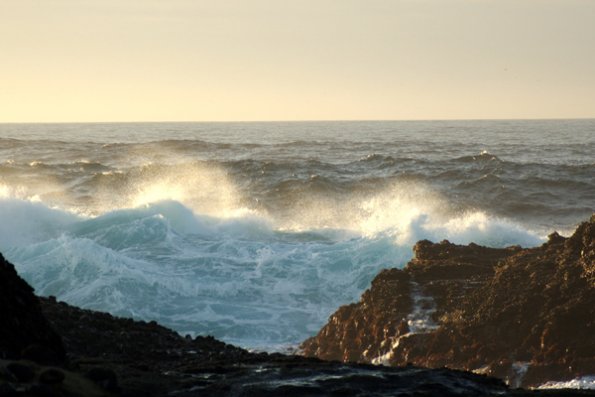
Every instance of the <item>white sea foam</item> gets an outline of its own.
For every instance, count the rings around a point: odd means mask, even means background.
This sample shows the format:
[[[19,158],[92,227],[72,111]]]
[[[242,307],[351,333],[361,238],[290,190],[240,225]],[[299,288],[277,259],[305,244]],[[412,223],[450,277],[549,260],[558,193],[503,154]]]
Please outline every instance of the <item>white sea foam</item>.
[[[316,330],[323,322],[328,314],[343,302],[355,299],[379,268],[395,266],[408,258],[408,250],[394,246],[387,237],[370,240],[360,238],[341,242],[329,242],[323,235],[303,237],[298,234],[279,234],[259,220],[226,220],[194,215],[191,210],[175,202],[163,202],[135,209],[116,211],[91,219],[79,218],[69,213],[44,208],[41,204],[13,201],[21,206],[21,216],[14,217],[15,211],[1,212],[5,236],[19,227],[25,240],[4,238],[2,248],[9,259],[15,262],[20,273],[43,295],[53,295],[79,306],[109,311],[117,314],[157,320],[184,332],[209,333],[250,346],[295,343]],[[48,233],[33,233],[42,218],[54,227]],[[10,203],[3,202],[1,208],[10,209]]]
[[[408,332],[402,335],[391,337],[383,342],[384,347],[389,346],[385,353],[371,359],[372,363],[378,365],[390,365],[390,360],[393,358],[395,349],[397,349],[403,339],[408,338],[415,334],[421,334],[428,333],[438,328],[438,324],[433,321],[432,316],[436,310],[435,303],[432,297],[423,294],[419,285],[417,282],[411,282],[411,296],[413,301],[412,310],[407,319],[407,323],[409,328]]]
[[[586,376],[579,377],[569,381],[550,381],[538,387],[540,389],[562,389],[566,388],[577,389],[590,389],[595,390],[595,375],[590,375]]]
[[[0,250],[6,250],[13,247],[18,247],[47,240],[59,236],[65,228],[79,220],[79,218],[71,213],[50,208],[39,202],[27,200],[11,199],[0,199]]]
[[[0,184],[0,199],[18,199],[32,201],[39,201],[36,197],[34,200],[35,195],[31,195],[26,187],[22,185],[13,186],[8,184]]]
[[[95,215],[102,214],[119,209],[136,208],[163,201],[177,201],[198,214],[220,218],[236,218],[254,214],[251,210],[242,205],[243,197],[230,179],[226,171],[218,166],[201,163],[194,162],[177,165],[154,165],[149,163],[125,173],[118,171],[101,172],[104,179],[99,179],[94,187],[94,204],[92,210]]]
[[[491,216],[484,211],[468,210],[462,213],[455,211],[450,203],[437,192],[423,183],[393,183],[380,192],[364,194],[355,193],[347,197],[308,197],[302,202],[297,203],[289,212],[290,218],[284,219],[281,228],[296,231],[319,229],[333,229],[351,231],[357,235],[368,237],[373,237],[381,233],[388,233],[394,236],[396,245],[411,245],[422,239],[437,241],[447,239],[454,243],[465,244],[471,242],[491,246],[503,246],[510,245],[535,246],[543,241],[543,237],[511,221]]]
[[[411,286],[411,296],[413,300],[412,312],[409,315],[407,319],[409,329],[411,334],[427,333],[438,328],[438,324],[433,321],[432,316],[436,310],[435,303],[432,297],[422,293],[418,283],[412,281]]]

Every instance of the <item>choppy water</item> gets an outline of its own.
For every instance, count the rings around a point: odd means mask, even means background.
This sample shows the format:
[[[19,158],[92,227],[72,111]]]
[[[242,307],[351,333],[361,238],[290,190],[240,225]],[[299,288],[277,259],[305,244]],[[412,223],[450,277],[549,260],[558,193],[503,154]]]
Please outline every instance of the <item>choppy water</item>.
[[[498,246],[514,245],[537,246],[554,229],[566,234],[595,211],[595,120],[544,121],[224,123],[99,124],[0,124],[0,249],[41,295],[52,295],[76,305],[144,319],[154,319],[183,333],[211,335],[246,347],[275,349],[296,344],[315,333],[338,306],[356,300],[381,268],[403,266],[411,257],[411,245],[421,238]]]

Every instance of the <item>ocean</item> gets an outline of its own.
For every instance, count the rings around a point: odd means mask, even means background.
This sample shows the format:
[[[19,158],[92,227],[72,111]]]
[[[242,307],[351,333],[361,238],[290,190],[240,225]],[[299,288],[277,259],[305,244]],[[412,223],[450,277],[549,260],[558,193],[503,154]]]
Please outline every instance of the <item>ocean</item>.
[[[78,306],[161,323],[185,335],[209,335],[249,349],[285,352],[315,334],[339,306],[356,301],[382,268],[402,267],[412,258],[412,244],[421,239],[467,244],[471,242],[494,247],[540,245],[554,229],[566,236],[595,211],[595,120],[531,120],[523,121],[412,121],[181,123],[9,124],[0,124],[0,250],[40,295],[51,295]]]

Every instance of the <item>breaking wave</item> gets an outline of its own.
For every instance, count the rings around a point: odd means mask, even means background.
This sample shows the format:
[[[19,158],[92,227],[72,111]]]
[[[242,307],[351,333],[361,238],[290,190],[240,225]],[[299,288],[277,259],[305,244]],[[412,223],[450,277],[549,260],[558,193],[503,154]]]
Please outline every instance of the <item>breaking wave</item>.
[[[438,195],[421,186],[395,186],[376,196],[351,198],[347,201],[314,199],[298,202],[279,219],[273,214],[236,206],[243,201],[234,195],[236,191],[224,183],[208,186],[197,197],[191,195],[195,188],[182,182],[170,185],[166,176],[155,187],[147,186],[132,195],[131,206],[93,216],[78,214],[46,206],[43,202],[4,197],[0,202],[0,248],[41,295],[53,295],[75,305],[138,318],[156,320],[183,333],[208,334],[246,347],[276,349],[295,344],[315,333],[338,306],[357,299],[381,268],[403,266],[411,257],[411,245],[419,239],[447,239],[459,243],[475,242],[495,246],[540,244],[542,238],[517,224],[479,211],[449,215],[447,203]],[[227,194],[222,201],[210,203],[211,195]]]

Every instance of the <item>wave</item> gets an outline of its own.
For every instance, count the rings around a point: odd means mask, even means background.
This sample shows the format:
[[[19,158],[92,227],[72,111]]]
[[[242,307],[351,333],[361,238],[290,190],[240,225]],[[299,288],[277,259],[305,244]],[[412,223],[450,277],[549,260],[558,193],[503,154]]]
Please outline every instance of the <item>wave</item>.
[[[184,152],[199,152],[207,150],[227,149],[231,147],[233,144],[211,142],[200,140],[195,140],[183,139],[179,140],[171,139],[163,140],[138,143],[106,143],[101,146],[103,150],[118,151],[147,151],[161,152],[165,151]]]
[[[595,390],[595,375],[586,375],[567,381],[550,381],[538,387],[538,389],[586,389]]]
[[[17,247],[25,246],[50,239],[55,238],[60,235],[65,228],[77,222],[80,218],[75,215],[68,212],[50,208],[40,202],[11,198],[3,197],[2,190],[0,186],[0,249],[5,250]]]
[[[263,148],[273,148],[277,150],[284,149],[292,150],[311,147],[317,147],[328,145],[336,145],[338,142],[326,141],[319,141],[297,140],[282,142],[259,143],[239,142],[232,143],[211,141],[196,139],[167,139],[138,143],[131,143],[127,142],[115,143],[106,143],[101,145],[102,149],[118,151],[138,151],[145,150],[162,152],[167,150],[179,153],[184,152],[190,152],[199,153],[207,151],[220,150],[249,150]],[[348,146],[353,143],[348,142],[341,142],[341,145]]]
[[[560,175],[556,167],[544,166],[525,175],[514,163],[506,162],[494,167],[454,167],[447,161],[426,162],[412,159],[373,154],[352,162],[335,164],[313,159],[248,159],[221,161],[182,158],[171,164],[166,161],[130,164],[125,167],[110,165],[110,161],[80,160],[55,164],[39,161],[30,166],[15,162],[0,166],[3,185],[20,192],[15,198],[37,199],[53,206],[88,215],[96,216],[117,209],[133,208],[143,204],[164,200],[177,200],[197,213],[215,217],[228,218],[250,214],[264,218],[282,230],[343,229],[366,235],[391,228],[391,224],[399,226],[402,222],[400,214],[409,212],[419,200],[422,205],[444,207],[430,212],[430,220],[440,219],[436,214],[480,212],[503,218],[508,217],[530,223],[534,227],[547,226],[547,214],[566,209],[571,210],[550,227],[565,227],[582,218],[590,209],[586,205],[577,206],[567,192],[570,188],[582,203],[593,202],[593,184],[583,166],[578,176]],[[478,155],[489,165],[493,162],[488,152]],[[382,227],[371,226],[373,218],[384,219]],[[379,203],[374,210],[369,208],[369,202]]]
[[[539,244],[543,238],[517,224],[476,211],[453,213],[444,199],[427,187],[412,185],[395,185],[376,196],[358,196],[342,201],[316,196],[297,204],[281,218],[253,211],[227,213],[216,208],[209,213],[201,212],[182,200],[163,199],[147,187],[137,204],[105,212],[97,216],[84,216],[46,206],[40,202],[6,198],[0,200],[0,248],[41,295],[53,295],[75,305],[148,320],[156,320],[183,333],[210,334],[245,347],[270,349],[296,343],[315,333],[337,306],[356,299],[381,268],[402,266],[412,257],[411,246],[418,239],[449,240],[459,243],[475,242],[494,246]],[[166,184],[154,190],[184,199],[186,193]]]
[[[19,271],[42,295],[53,295],[77,305],[145,319],[156,319],[182,332],[215,334],[228,340],[241,340],[244,345],[296,342],[314,331],[339,302],[351,299],[365,286],[377,268],[393,263],[402,253],[386,239],[367,242],[361,239],[337,242],[315,233],[304,234],[277,232],[261,220],[245,218],[226,220],[196,215],[188,208],[176,202],[162,202],[139,208],[115,211],[95,218],[72,220],[72,214],[46,209],[54,217],[64,216],[69,222],[63,222],[53,235],[39,235],[36,242],[2,247],[8,257],[16,263]],[[19,227],[7,214],[2,214],[4,223]],[[26,208],[32,204],[20,203]]]
[[[467,163],[478,163],[482,164],[489,163],[502,163],[502,160],[496,156],[484,150],[478,155],[464,156],[453,159],[452,162]]]
[[[264,180],[252,179],[247,175],[237,175],[215,162],[200,161],[173,165],[150,164],[122,171],[118,170],[100,171],[72,183],[68,191],[42,181],[43,192],[21,186],[0,185],[0,197],[22,199],[32,201],[46,201],[53,207],[62,208],[70,212],[94,217],[116,210],[124,210],[141,207],[164,201],[178,202],[200,216],[224,219],[249,217],[262,219],[276,230],[299,232],[315,230],[341,230],[357,236],[372,237],[380,233],[392,234],[402,244],[415,242],[413,238],[405,240],[405,236],[414,235],[412,225],[423,225],[425,235],[440,235],[433,232],[454,219],[473,219],[481,223],[489,223],[484,219],[497,219],[484,210],[456,204],[436,188],[431,187],[415,176],[397,175],[390,177],[368,175],[364,178],[339,178],[317,163],[311,166],[319,172],[310,174],[307,167],[300,167],[300,174],[287,179],[288,170],[272,162],[267,172],[281,172],[277,178],[267,175]],[[469,190],[474,194],[485,191],[498,201],[503,194],[510,199],[515,193],[504,189],[500,177],[488,174],[474,180],[461,183],[456,187],[462,191]],[[241,161],[231,163],[242,169],[267,166],[268,162]],[[523,198],[516,200],[508,200],[508,206],[512,208],[527,201]],[[443,230],[444,238],[457,238],[449,233]],[[536,239],[526,239],[523,244],[535,244]],[[97,163],[84,163],[92,167],[98,167]]]

